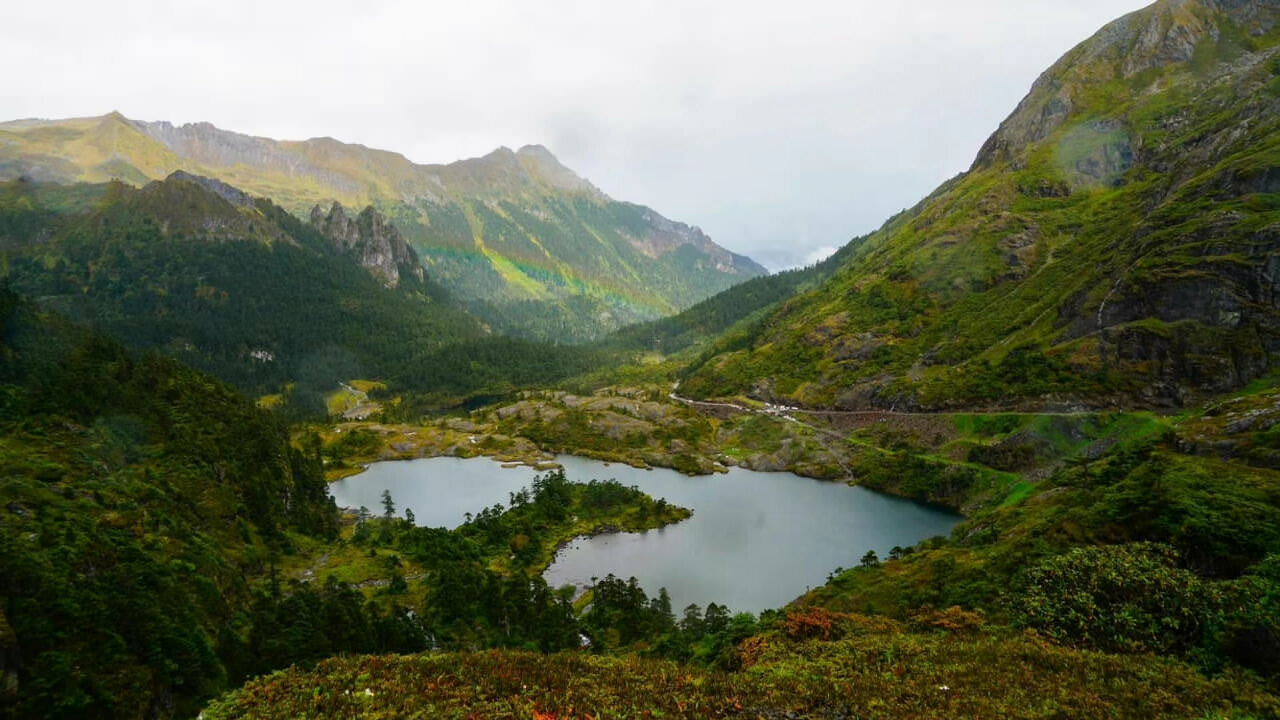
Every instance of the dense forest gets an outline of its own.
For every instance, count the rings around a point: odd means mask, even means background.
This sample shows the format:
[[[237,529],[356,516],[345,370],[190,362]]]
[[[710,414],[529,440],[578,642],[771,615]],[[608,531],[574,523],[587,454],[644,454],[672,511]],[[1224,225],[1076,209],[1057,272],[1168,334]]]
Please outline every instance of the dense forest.
[[[398,288],[387,287],[313,228],[264,199],[238,206],[190,177],[177,176],[136,190],[119,184],[65,188],[18,181],[0,184],[0,247],[4,248],[4,273],[13,289],[141,350],[155,349],[215,375],[252,395],[284,391],[296,413],[324,414],[323,394],[354,377],[378,377],[446,403],[473,393],[498,392],[551,381],[583,371],[595,361],[591,352],[492,336],[429,278],[405,274]]]
[[[0,592],[6,711],[17,717],[69,718],[193,714],[197,702],[226,686],[223,653],[249,595],[249,578],[266,570],[275,554],[288,552],[293,534],[332,538],[337,529],[337,513],[327,493],[319,463],[291,447],[285,429],[220,382],[155,353],[134,356],[116,342],[43,313],[6,289],[0,292],[0,422],[3,426]]]

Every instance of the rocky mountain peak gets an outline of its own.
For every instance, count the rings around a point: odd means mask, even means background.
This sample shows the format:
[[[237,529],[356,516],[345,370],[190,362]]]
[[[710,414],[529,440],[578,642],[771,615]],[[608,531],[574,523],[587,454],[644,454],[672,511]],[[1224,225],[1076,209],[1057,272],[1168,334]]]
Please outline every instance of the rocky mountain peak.
[[[1091,94],[1104,85],[1121,80],[1138,83],[1146,72],[1191,65],[1206,57],[1210,66],[1223,54],[1222,45],[1234,45],[1236,51],[1247,51],[1252,39],[1273,31],[1280,19],[1280,4],[1267,0],[1163,0],[1111,22],[1059,60],[1036,80],[1027,96],[980,149],[972,168],[988,167],[1002,160],[1020,167],[1030,146],[1047,138],[1088,104]]]
[[[418,256],[402,237],[398,229],[380,212],[370,205],[354,217],[349,216],[343,206],[335,201],[327,213],[318,205],[314,206],[310,215],[311,224],[334,243],[339,250],[355,255],[361,264],[389,287],[397,287],[404,272],[411,273],[421,281],[424,276]]]
[[[520,166],[534,178],[544,184],[556,189],[597,194],[603,197],[602,193],[590,183],[565,166],[544,146],[535,144],[522,146],[515,154],[516,159]]]

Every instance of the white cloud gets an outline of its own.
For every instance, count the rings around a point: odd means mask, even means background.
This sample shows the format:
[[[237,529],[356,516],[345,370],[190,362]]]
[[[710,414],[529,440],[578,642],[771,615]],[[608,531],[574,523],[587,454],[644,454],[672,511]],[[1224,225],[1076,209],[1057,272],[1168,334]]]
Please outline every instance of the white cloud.
[[[835,246],[828,245],[818,247],[810,251],[803,261],[802,265],[806,266],[815,264],[826,259],[835,253],[839,249]]]
[[[443,162],[484,153],[499,145],[546,144],[569,165],[615,197],[646,203],[672,217],[700,225],[720,243],[777,267],[792,265],[874,227],[968,165],[979,146],[1045,67],[1107,21],[1144,4],[1137,0],[1085,0],[1051,4],[1035,0],[917,0],[909,4],[850,0],[631,2],[476,0],[460,3],[354,0],[175,2],[151,0],[116,3],[48,0],[0,7],[0,61],[7,69],[0,118],[94,115],[115,109],[140,119],[207,120],[230,130],[294,139],[325,135],[401,152],[420,162]]]

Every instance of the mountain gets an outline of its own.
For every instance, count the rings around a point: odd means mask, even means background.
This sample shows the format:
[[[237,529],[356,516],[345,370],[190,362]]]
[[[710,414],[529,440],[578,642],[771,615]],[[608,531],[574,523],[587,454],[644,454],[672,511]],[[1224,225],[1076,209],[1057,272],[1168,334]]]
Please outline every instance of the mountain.
[[[401,155],[322,138],[298,142],[272,140],[224,131],[206,123],[175,126],[166,122],[140,122],[112,113],[102,117],[61,120],[22,120],[0,124],[0,178],[22,178],[55,183],[122,181],[138,186],[180,170],[218,179],[256,195],[269,197],[300,217],[309,217],[314,206],[329,207],[336,201],[350,207],[373,206],[385,214],[420,255],[429,274],[501,332],[561,342],[586,340],[628,323],[671,314],[736,283],[766,273],[762,267],[713,243],[700,229],[669,220],[650,208],[614,200],[561,164],[546,148],[534,145],[513,151],[503,147],[485,156],[443,165],[417,165]]]
[[[728,336],[689,369],[683,392],[707,396],[744,394],[831,407],[935,408],[966,406],[1178,405],[1244,385],[1275,367],[1280,337],[1280,6],[1259,0],[1164,0],[1109,24],[1049,68],[980,150],[971,168],[858,244],[820,287],[795,295],[751,328]]]
[[[731,329],[738,333],[749,332],[753,321],[758,321],[784,301],[802,291],[811,289],[830,277],[863,240],[859,237],[822,261],[806,267],[793,269],[751,279],[713,296],[675,315],[626,327],[612,334],[599,345],[618,351],[637,351],[652,350],[670,355],[705,346]]]
[[[455,306],[442,289],[421,278],[410,254],[400,256],[397,287],[387,287],[386,269],[362,267],[378,241],[395,247],[395,235],[372,209],[349,219],[340,207],[332,209],[320,231],[300,221],[268,201],[254,198],[220,182],[179,173],[136,189],[119,183],[68,187],[17,181],[0,184],[0,247],[8,286],[138,349],[158,349],[253,392],[273,392],[290,382],[298,393],[317,393],[364,374],[394,379],[415,371],[415,360],[452,344],[488,337],[477,321]]]

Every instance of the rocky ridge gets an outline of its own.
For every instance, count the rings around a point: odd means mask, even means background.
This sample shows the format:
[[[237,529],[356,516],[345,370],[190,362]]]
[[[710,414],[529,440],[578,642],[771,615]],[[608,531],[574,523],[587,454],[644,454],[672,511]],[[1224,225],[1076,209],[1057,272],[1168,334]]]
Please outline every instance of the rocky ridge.
[[[310,222],[320,232],[334,242],[339,251],[353,253],[360,263],[389,287],[395,287],[399,284],[402,272],[413,274],[420,282],[424,277],[423,269],[416,254],[386,217],[370,205],[354,217],[348,216],[344,207],[335,201],[327,214],[317,204],[310,213]]]
[[[1280,18],[1280,8],[1264,0],[1178,0],[1161,2],[1117,19],[1071,50],[1036,80],[1027,96],[980,149],[972,168],[992,167],[998,160],[1025,167],[1027,149],[1045,139],[1088,102],[1091,88],[1113,78],[1139,81],[1150,94],[1163,90],[1165,77],[1142,83],[1142,76],[1165,67],[1193,62],[1205,42],[1218,43],[1231,33],[1254,39],[1270,33]],[[1121,129],[1116,121],[1103,121],[1097,129],[1104,131]]]

